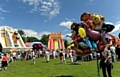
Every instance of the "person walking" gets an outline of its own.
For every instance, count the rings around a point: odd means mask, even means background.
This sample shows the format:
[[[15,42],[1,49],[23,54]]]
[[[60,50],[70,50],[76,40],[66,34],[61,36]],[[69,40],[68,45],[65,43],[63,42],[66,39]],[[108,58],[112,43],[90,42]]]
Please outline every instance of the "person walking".
[[[100,61],[100,68],[102,69],[103,77],[107,77],[106,70],[108,74],[108,77],[112,77],[111,71],[113,67],[112,63],[112,59],[110,50],[108,50],[109,44],[107,44],[103,52],[101,52]]]
[[[36,53],[34,49],[32,52],[33,62],[34,65],[36,62]]]
[[[75,64],[74,63],[72,52],[73,51],[70,47],[69,51],[69,55],[71,64]]]
[[[47,64],[49,62],[50,56],[50,51],[51,50],[45,49],[45,57]]]
[[[60,60],[61,65],[64,61],[63,60],[64,57],[63,56],[63,49],[60,49],[59,53],[60,59]]]

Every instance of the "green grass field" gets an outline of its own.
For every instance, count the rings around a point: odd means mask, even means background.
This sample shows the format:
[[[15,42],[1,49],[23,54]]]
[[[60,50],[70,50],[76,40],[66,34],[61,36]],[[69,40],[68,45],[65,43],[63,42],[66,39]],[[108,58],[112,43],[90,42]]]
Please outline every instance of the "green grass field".
[[[18,61],[14,63],[10,63],[7,70],[4,70],[0,71],[0,77],[98,77],[97,68],[97,64],[96,60],[95,60],[88,62],[82,62],[82,64],[80,65],[70,65],[70,61],[71,60],[67,59],[67,63],[65,64],[60,64],[60,62],[59,58],[57,59],[50,59],[50,62],[48,63],[46,63],[45,59],[41,58],[42,59],[38,58],[37,59],[35,66],[32,62],[32,60],[24,61]],[[117,63],[113,63],[114,67],[114,70],[113,68],[112,73],[113,77],[120,77],[120,62],[115,62]],[[100,77],[102,77],[102,73],[100,69]]]

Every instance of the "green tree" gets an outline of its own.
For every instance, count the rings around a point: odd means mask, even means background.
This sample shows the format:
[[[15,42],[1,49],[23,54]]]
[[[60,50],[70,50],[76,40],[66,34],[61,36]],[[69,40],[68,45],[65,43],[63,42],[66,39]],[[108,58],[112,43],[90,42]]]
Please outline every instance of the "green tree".
[[[64,44],[66,49],[67,47],[69,44],[68,45],[68,40],[64,39]]]
[[[35,37],[27,37],[27,42],[39,42],[40,40]]]
[[[27,42],[27,38],[25,37],[26,35],[24,31],[22,30],[18,30],[18,32],[22,38],[24,42]]]
[[[45,45],[49,44],[48,43],[49,35],[45,35],[45,34],[41,37],[40,42],[41,42]]]
[[[22,30],[18,30],[18,32],[21,36],[25,36],[25,32]]]

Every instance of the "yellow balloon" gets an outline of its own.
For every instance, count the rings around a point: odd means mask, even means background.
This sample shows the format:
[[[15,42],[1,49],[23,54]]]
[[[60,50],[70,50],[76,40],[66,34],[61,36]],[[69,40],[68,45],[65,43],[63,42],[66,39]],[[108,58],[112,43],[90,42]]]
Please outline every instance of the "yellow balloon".
[[[66,47],[69,49],[70,49],[70,46]]]
[[[86,37],[86,33],[84,28],[79,28],[78,32],[81,38],[85,38]]]
[[[74,44],[69,45],[72,46],[74,46]]]

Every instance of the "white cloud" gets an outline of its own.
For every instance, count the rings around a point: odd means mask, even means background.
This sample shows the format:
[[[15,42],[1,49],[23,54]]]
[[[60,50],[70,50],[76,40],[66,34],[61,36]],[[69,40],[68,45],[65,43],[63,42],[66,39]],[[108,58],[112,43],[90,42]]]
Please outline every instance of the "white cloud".
[[[10,11],[4,10],[1,6],[0,8],[0,19],[2,20],[6,19],[2,16],[3,11],[5,14],[5,12],[9,12]]]
[[[10,12],[5,10],[1,7],[0,8],[0,12]]]
[[[27,4],[34,7],[30,10],[30,13],[40,12],[40,15],[47,16],[49,16],[49,18],[52,18],[59,14],[60,8],[58,0],[22,0],[23,3],[29,3]]]
[[[73,22],[71,21],[65,21],[67,22],[64,21],[62,22],[60,22],[60,26],[64,26],[68,28],[70,28],[70,27]]]
[[[70,42],[71,38],[70,37],[66,37],[66,35],[71,35],[71,33],[67,33],[69,34],[62,35],[63,39],[69,40],[67,41]]]
[[[41,39],[42,35],[46,34],[46,35],[51,33],[47,31],[39,32],[37,32],[30,29],[21,29],[25,32],[26,36],[31,37],[35,37],[39,39]]]
[[[4,17],[0,17],[0,19],[4,20],[5,18]]]
[[[118,21],[115,25],[115,27],[111,33],[115,32],[116,31],[120,30],[120,21]]]

